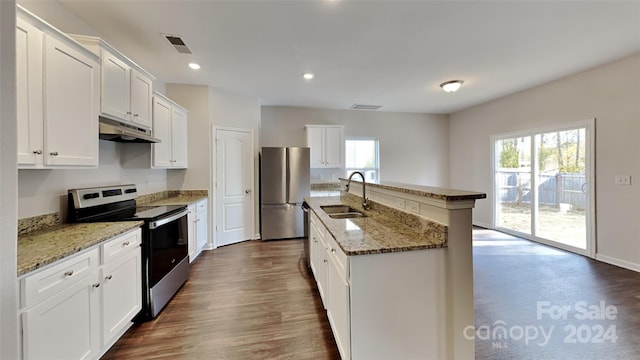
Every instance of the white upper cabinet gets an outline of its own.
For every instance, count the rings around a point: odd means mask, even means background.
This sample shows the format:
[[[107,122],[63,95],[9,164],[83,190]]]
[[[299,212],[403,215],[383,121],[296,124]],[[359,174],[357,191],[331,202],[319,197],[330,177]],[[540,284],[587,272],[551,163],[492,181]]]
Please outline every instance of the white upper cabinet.
[[[187,111],[175,105],[172,107],[171,126],[171,151],[173,164],[172,167],[177,168],[187,168],[187,157],[188,153],[187,144]]]
[[[81,35],[70,35],[76,40],[100,56],[102,68],[101,81],[101,102],[100,109],[101,115],[116,120],[131,124],[146,130],[152,130],[152,95],[153,89],[152,84],[155,77],[143,69],[100,38]]]
[[[101,106],[101,113],[115,118],[124,120],[129,118],[130,98],[129,93],[130,85],[129,78],[130,68],[126,63],[107,51],[102,53],[101,63],[102,67]]]
[[[64,34],[22,8],[18,6],[17,29],[17,90],[18,142],[18,164],[20,168],[53,168],[96,167],[98,163],[98,125],[100,82],[100,65],[98,57]]]
[[[131,74],[131,90],[130,107],[132,115],[132,122],[137,125],[150,129],[152,128],[152,103],[153,83],[152,79],[136,69],[132,69]]]
[[[43,32],[31,24],[21,18],[17,18],[16,39],[17,101],[18,149],[18,164],[43,165],[43,110],[42,103],[43,99],[42,76],[42,52]]]
[[[306,125],[307,145],[311,149],[310,153],[310,164],[311,168],[339,168],[343,167],[344,149],[344,143],[343,126]]]
[[[187,168],[187,158],[188,154],[187,139],[187,122],[188,114],[187,110],[167,98],[163,95],[158,93],[154,93],[153,100],[153,120],[154,136],[162,141],[161,142],[152,144],[152,168]]]

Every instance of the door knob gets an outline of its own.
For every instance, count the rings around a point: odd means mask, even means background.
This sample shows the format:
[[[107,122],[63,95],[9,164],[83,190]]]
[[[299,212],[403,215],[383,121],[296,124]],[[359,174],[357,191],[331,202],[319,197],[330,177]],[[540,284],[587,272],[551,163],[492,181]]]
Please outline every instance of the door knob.
[[[246,189],[245,192],[247,194],[248,194],[252,191],[250,189]]]

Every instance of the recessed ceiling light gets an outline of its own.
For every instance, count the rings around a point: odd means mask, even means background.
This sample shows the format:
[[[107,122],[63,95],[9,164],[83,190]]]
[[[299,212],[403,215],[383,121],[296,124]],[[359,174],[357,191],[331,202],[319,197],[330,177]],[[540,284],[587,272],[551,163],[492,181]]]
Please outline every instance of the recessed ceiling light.
[[[187,65],[191,68],[191,69],[196,70],[200,69],[202,67],[197,63],[192,62]]]
[[[440,85],[440,86],[444,91],[449,93],[454,92],[455,92],[460,88],[464,81],[462,80],[451,80],[453,81],[448,81],[441,84]]]
[[[309,80],[313,79],[316,76],[312,73],[307,72],[302,75],[304,79]]]

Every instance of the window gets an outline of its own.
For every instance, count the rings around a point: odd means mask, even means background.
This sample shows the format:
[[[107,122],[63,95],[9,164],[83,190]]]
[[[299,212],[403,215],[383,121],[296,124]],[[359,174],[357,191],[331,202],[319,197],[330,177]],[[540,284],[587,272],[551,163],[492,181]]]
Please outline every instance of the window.
[[[378,139],[374,138],[351,138],[345,140],[345,168],[347,177],[356,171],[360,171],[365,175],[366,181],[379,181],[379,150]]]

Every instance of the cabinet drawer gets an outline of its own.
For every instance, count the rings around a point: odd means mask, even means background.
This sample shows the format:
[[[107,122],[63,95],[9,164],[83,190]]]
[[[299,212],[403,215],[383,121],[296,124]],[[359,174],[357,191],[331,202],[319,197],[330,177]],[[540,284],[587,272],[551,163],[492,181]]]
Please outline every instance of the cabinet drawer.
[[[141,231],[138,227],[135,231],[123,234],[101,245],[102,251],[102,264],[106,264],[115,260],[119,257],[128,252],[135,249],[138,249],[141,243]]]
[[[207,200],[205,199],[206,200],[201,200],[196,203],[196,212],[201,212],[207,210]]]
[[[65,289],[90,275],[94,269],[98,268],[98,249],[95,248],[82,254],[70,257],[59,263],[22,279],[21,284],[22,295],[21,298],[22,307],[28,307],[38,303],[48,297]]]
[[[349,276],[348,267],[348,259],[346,255],[341,249],[334,238],[328,233],[326,237],[326,242],[330,256],[331,260],[335,263],[340,273],[345,281],[347,281]]]

